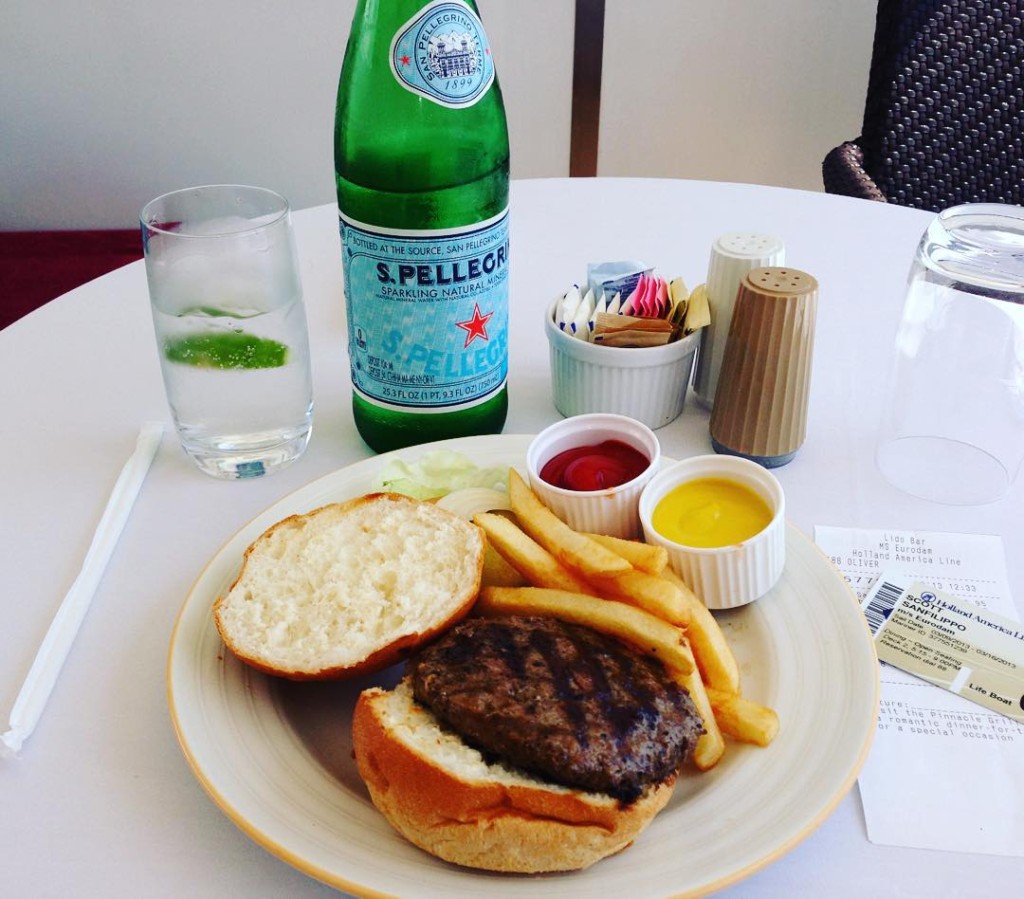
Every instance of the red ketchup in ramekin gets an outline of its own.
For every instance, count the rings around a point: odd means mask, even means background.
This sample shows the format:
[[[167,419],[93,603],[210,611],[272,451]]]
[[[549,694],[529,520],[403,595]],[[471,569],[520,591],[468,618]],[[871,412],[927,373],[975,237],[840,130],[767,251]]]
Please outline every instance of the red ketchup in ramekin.
[[[553,486],[569,490],[585,492],[609,489],[626,483],[637,477],[649,467],[650,461],[645,455],[622,441],[612,439],[593,445],[576,447],[559,453],[544,464],[539,473],[542,480]]]

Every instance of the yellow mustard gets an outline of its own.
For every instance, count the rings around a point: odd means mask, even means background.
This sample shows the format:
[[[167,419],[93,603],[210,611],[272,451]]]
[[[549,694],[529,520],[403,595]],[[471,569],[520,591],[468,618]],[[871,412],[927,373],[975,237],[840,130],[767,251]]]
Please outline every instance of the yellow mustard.
[[[770,523],[773,513],[767,502],[753,490],[731,479],[713,477],[696,479],[682,483],[667,493],[657,504],[652,515],[652,525],[659,534],[677,543],[693,547],[722,547],[739,543],[757,534]]]

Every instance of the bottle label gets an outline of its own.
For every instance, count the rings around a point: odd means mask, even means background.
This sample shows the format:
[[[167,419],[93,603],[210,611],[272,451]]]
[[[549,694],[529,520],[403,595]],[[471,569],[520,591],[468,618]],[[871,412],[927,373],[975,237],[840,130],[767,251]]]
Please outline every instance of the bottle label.
[[[486,93],[494,79],[494,68],[489,44],[480,19],[470,8],[462,3],[441,0],[429,4],[400,28],[392,42],[390,50],[390,64],[394,76],[404,88],[446,107],[459,108],[473,105]]]
[[[483,402],[502,388],[507,376],[508,321],[508,209],[492,219],[466,228],[424,231],[406,231],[366,225],[340,216],[351,376],[354,389],[372,403],[405,411],[451,411]]]

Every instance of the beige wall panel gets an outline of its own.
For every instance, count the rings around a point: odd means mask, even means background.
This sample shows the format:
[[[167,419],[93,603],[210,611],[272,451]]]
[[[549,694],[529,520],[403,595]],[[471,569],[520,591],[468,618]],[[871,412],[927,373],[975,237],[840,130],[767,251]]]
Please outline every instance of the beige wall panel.
[[[776,0],[770,3],[739,0],[607,0],[598,174],[606,176],[642,175],[747,182],[821,190],[821,160],[832,147],[859,134],[870,59],[876,0]]]
[[[268,0],[178,0],[174,3],[132,3],[125,0],[97,0],[89,5],[69,0],[7,0],[0,29],[0,140],[0,229],[132,228],[141,205],[161,192],[197,183],[248,182],[275,188],[288,196],[296,208],[333,202],[333,115],[336,87],[355,0],[302,0],[293,4]],[[568,174],[573,18],[573,0],[479,0],[493,45],[511,130],[514,177]]]

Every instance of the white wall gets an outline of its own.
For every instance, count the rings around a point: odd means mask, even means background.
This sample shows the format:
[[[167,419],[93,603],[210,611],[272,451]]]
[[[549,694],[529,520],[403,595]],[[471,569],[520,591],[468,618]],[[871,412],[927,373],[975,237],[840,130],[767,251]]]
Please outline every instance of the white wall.
[[[0,229],[133,228],[140,205],[161,192],[190,184],[228,181],[258,183],[282,191],[297,208],[333,201],[332,131],[336,83],[355,0],[176,0],[172,3],[141,3],[124,0],[6,0],[0,15]],[[859,131],[873,24],[874,0],[779,0],[767,5],[748,0],[608,0],[599,174],[695,177],[820,188],[820,161],[829,148]],[[509,114],[514,178],[568,175],[574,0],[479,0],[492,43]]]
[[[330,194],[330,117],[342,44],[353,0],[307,0],[294,4],[238,0],[176,0],[170,3],[135,3],[124,0],[7,0],[0,33],[0,126],[4,132],[2,228],[134,227],[138,210],[147,199],[171,188],[214,181],[258,182],[285,191],[299,206],[327,199]]]
[[[712,0],[608,0],[598,167],[601,175],[645,175],[747,182],[822,190],[820,163],[831,148],[859,135],[869,68],[877,0]]]

